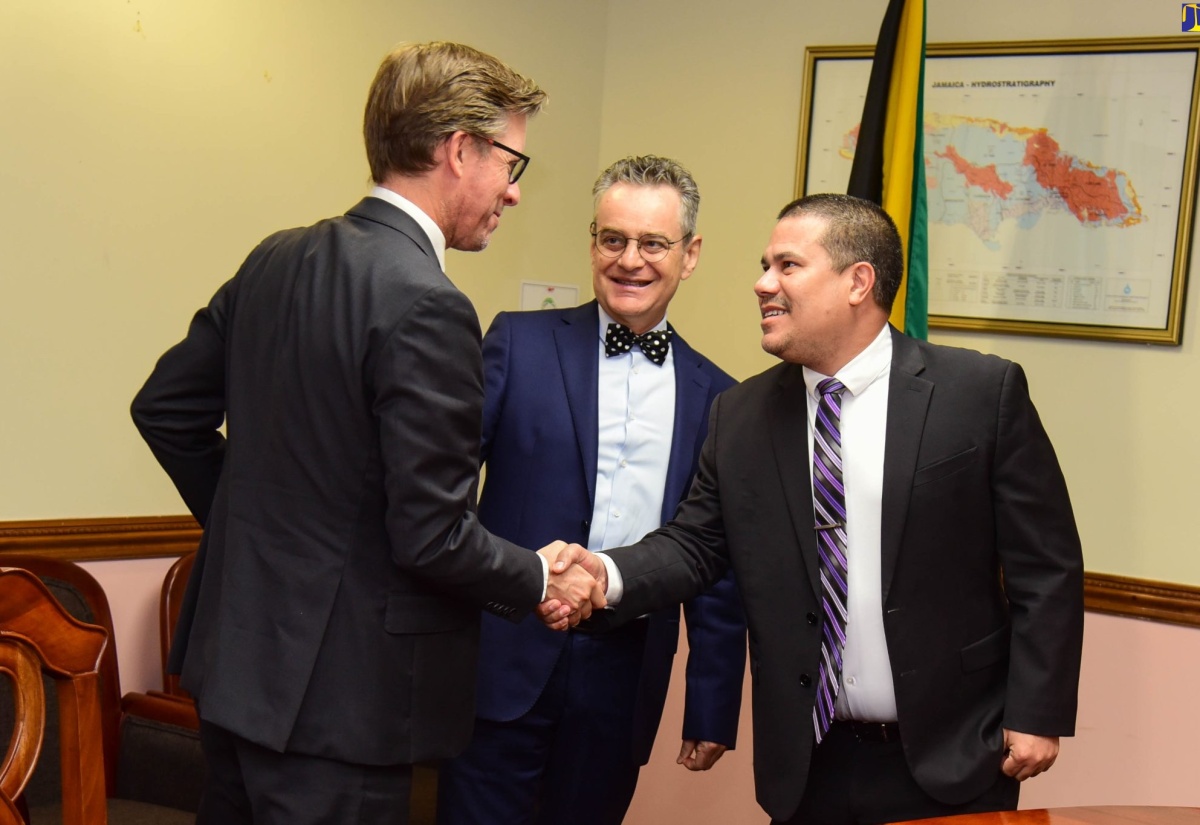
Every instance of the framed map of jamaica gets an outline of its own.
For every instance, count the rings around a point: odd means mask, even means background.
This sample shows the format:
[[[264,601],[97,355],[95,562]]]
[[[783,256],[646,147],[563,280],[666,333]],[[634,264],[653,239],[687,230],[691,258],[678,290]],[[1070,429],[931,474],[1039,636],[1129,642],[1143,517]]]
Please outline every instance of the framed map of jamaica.
[[[1195,201],[1200,38],[929,44],[925,69],[923,142],[928,200],[930,326],[1167,344],[1179,344]],[[846,192],[871,63],[872,46],[808,48],[802,108],[797,193]]]

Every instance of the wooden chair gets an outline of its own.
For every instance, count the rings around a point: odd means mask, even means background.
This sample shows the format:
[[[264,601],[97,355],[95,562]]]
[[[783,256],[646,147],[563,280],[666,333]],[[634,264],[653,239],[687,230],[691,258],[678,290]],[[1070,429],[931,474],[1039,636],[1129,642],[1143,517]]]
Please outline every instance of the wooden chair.
[[[0,556],[0,565],[23,568],[36,576],[64,609],[77,620],[100,626],[110,636],[99,663],[98,691],[102,758],[95,761],[108,801],[108,818],[116,825],[126,822],[187,823],[193,821],[205,770],[198,740],[198,721],[192,701],[153,692],[121,695],[115,645],[112,639],[112,620],[106,595],[93,577],[81,567],[70,562],[43,556],[7,553]],[[54,763],[43,760],[22,798],[32,810],[34,823],[57,822],[60,781]],[[48,727],[58,727],[58,716],[50,706],[47,716]]]
[[[159,618],[163,692],[172,696],[191,697],[179,684],[179,675],[169,674],[167,668],[170,647],[189,578],[194,564],[196,553],[192,552],[182,556],[172,565],[164,579],[160,594]]]
[[[0,674],[12,680],[14,706],[11,745],[3,762],[0,762],[0,825],[18,825],[25,822],[27,813],[15,802],[32,775],[41,747],[46,715],[45,698],[42,688],[40,663],[35,652],[23,641],[14,636],[0,636]]]
[[[102,752],[105,766],[116,765],[119,745],[120,709],[121,698],[115,642],[111,638],[113,623],[107,598],[98,582],[83,569],[69,562],[31,554],[5,554],[0,557],[0,566],[27,569],[40,579],[51,595],[72,617],[82,622],[102,627],[110,637],[104,650],[99,668],[100,677],[98,686],[102,735]],[[112,794],[115,789],[115,774],[109,770],[105,777],[105,793]]]
[[[78,621],[69,615],[35,575],[24,569],[0,568],[0,638],[5,639],[12,670],[16,710],[12,736],[12,766],[6,758],[1,794],[4,814],[12,822],[21,822],[14,800],[28,781],[41,748],[45,719],[45,703],[31,697],[43,694],[40,676],[31,670],[32,664],[55,681],[58,701],[62,788],[62,820],[65,825],[103,825],[107,822],[99,669],[109,636],[103,628]],[[11,769],[14,776],[10,784],[8,776]]]

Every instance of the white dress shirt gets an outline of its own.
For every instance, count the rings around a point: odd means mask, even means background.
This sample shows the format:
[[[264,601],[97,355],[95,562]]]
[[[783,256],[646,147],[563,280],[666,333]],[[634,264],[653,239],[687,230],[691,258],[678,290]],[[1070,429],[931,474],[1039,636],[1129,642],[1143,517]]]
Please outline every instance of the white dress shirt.
[[[848,603],[847,639],[843,652],[843,669],[834,718],[888,723],[897,719],[895,695],[883,622],[881,578],[881,509],[889,376],[893,351],[890,329],[886,324],[874,341],[834,375],[846,388],[841,397],[841,420],[843,479],[846,492]],[[826,377],[806,367],[802,370],[807,388],[809,454],[812,454],[813,429],[819,397],[815,386]]]

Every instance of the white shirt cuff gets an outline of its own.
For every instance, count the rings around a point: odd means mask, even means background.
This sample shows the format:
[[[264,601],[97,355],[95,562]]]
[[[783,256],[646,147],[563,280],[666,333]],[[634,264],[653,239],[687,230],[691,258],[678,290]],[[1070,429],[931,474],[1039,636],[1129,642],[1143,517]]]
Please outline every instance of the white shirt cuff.
[[[597,552],[607,571],[608,581],[606,595],[606,601],[609,606],[616,606],[620,601],[623,595],[623,578],[616,564],[606,552]]]

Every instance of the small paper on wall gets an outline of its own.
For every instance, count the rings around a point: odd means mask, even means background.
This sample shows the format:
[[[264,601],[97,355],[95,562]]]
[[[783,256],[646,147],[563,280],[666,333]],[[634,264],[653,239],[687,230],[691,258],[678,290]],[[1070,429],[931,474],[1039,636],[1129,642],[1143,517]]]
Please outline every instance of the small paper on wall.
[[[521,296],[520,307],[521,311],[545,309],[557,309],[575,307],[578,303],[578,287],[571,285],[524,281],[521,284]]]

